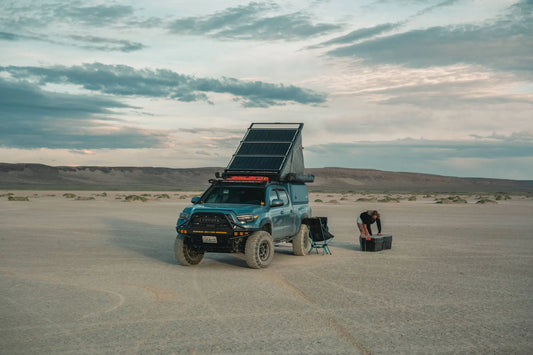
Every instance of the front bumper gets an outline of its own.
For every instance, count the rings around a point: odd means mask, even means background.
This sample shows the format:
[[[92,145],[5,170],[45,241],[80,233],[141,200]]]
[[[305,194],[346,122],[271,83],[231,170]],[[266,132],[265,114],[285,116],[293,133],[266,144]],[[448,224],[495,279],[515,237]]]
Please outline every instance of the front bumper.
[[[189,239],[191,245],[201,251],[208,252],[236,253],[240,252],[244,252],[246,241],[248,236],[255,232],[255,230],[236,230],[232,231],[192,230],[176,228],[178,233]]]

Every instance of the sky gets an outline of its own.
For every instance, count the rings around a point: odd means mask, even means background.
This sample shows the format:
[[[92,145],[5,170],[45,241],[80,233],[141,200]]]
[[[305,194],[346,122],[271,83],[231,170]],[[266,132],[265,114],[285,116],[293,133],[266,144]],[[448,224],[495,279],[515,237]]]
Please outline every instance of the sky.
[[[69,165],[192,167],[226,166],[250,122],[303,122],[306,167],[343,167],[431,173],[445,175],[533,180],[533,0],[495,0],[241,1],[187,0],[166,1],[0,1],[0,162]]]

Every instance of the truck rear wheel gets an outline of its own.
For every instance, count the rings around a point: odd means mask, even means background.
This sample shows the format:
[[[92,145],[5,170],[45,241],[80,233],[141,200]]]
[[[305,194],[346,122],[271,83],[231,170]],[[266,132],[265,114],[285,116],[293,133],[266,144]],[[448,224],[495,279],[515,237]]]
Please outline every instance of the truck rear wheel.
[[[307,255],[311,247],[311,241],[309,235],[309,230],[306,224],[302,223],[300,227],[298,232],[292,241],[293,247],[293,253],[298,256],[302,256]]]
[[[178,234],[174,246],[174,250],[175,256],[179,264],[185,266],[198,265],[202,260],[205,252],[192,248],[189,242],[185,236]]]
[[[274,255],[274,246],[272,238],[268,232],[264,231],[257,231],[247,238],[245,249],[245,258],[247,263],[250,268],[259,269],[268,267],[272,260]]]

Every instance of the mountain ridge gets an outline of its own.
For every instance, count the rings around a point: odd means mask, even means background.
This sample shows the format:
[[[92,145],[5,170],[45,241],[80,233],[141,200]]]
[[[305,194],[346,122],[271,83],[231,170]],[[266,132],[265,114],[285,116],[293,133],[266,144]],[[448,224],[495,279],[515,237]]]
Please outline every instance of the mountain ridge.
[[[208,186],[208,179],[213,178],[216,171],[224,171],[219,167],[183,168],[145,167],[69,166],[51,166],[42,164],[24,163],[13,164],[9,163],[0,163],[0,189],[85,190],[202,190]],[[306,173],[315,175],[315,183],[309,184],[310,190],[315,191],[429,192],[533,192],[533,180],[519,180],[467,177],[458,177],[409,172],[395,172],[372,169],[361,169],[334,167],[306,169]]]

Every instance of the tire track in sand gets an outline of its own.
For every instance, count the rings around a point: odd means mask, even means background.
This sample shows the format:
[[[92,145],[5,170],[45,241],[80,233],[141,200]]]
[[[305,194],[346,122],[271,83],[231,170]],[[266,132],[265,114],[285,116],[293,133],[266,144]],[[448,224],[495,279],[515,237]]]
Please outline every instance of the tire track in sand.
[[[353,336],[347,328],[343,325],[331,314],[326,311],[313,299],[307,295],[299,288],[281,275],[273,270],[267,269],[263,274],[264,277],[286,289],[305,302],[311,307],[315,309],[316,311],[324,314],[329,327],[333,329],[352,346],[364,355],[370,355],[371,351]]]
[[[125,301],[125,297],[118,292],[106,289],[89,287],[81,284],[54,279],[46,276],[33,273],[25,273],[17,272],[10,270],[6,270],[4,276],[25,280],[36,281],[56,285],[66,286],[69,287],[83,289],[102,293],[106,293],[115,297],[118,299],[117,303],[109,308],[98,311],[91,312],[83,315],[79,317],[79,320],[83,320],[90,317],[94,317],[103,314],[110,313],[123,306]]]

